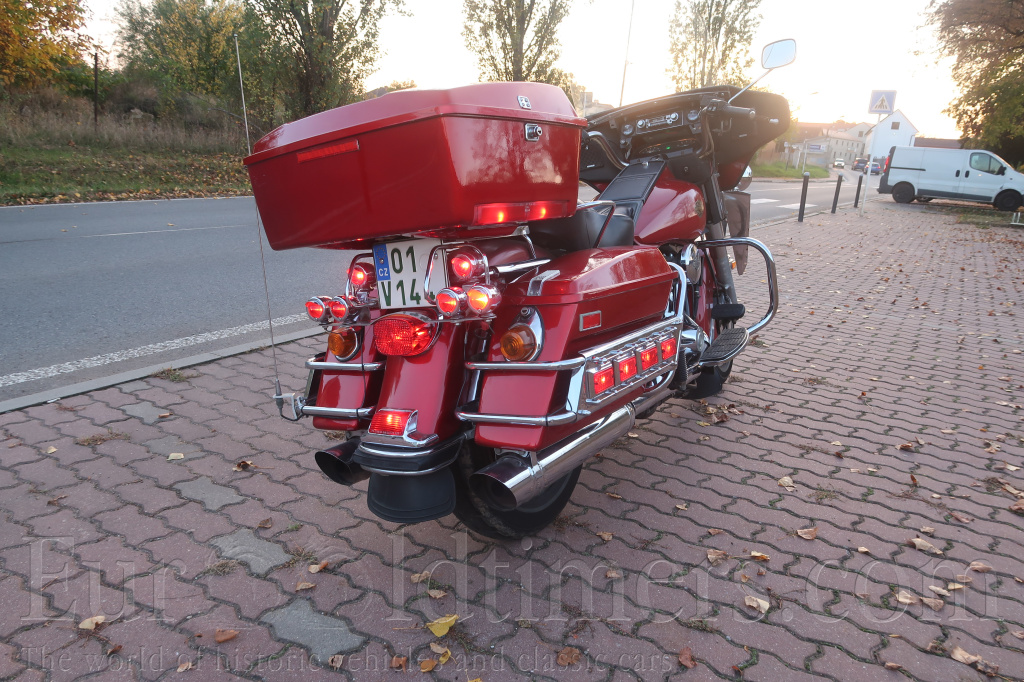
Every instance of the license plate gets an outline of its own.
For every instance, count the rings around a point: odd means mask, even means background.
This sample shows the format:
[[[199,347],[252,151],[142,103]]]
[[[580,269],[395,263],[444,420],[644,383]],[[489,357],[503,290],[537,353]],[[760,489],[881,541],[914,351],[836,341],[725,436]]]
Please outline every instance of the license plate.
[[[427,300],[424,290],[424,279],[428,266],[428,259],[433,249],[441,244],[441,240],[431,239],[418,239],[374,245],[373,249],[380,308],[385,309],[419,307],[429,307],[433,305]],[[443,263],[443,253],[440,249],[434,252],[434,267],[431,273],[430,291],[436,292],[447,286],[446,270]]]

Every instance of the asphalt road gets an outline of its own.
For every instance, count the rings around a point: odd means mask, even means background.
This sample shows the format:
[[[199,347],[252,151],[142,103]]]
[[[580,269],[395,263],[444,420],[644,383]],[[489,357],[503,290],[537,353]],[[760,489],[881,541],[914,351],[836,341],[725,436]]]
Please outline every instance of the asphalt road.
[[[166,366],[185,358],[267,340],[267,315],[254,204],[251,198],[209,199],[102,203],[0,208],[0,402],[143,368]],[[341,293],[348,260],[346,252],[310,249],[275,252],[264,242],[271,315],[275,320],[275,333],[281,336],[319,330],[304,314],[303,302],[312,295]],[[754,182],[751,187],[753,223],[795,216],[800,194],[800,183]],[[830,207],[835,183],[811,182],[808,193],[809,212]],[[840,203],[852,202],[857,174],[847,173],[855,181],[844,184]]]

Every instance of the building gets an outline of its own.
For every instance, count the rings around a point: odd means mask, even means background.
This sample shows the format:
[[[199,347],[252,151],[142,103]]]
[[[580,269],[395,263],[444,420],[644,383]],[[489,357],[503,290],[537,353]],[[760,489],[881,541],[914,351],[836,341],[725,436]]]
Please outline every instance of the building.
[[[863,129],[869,128],[868,124],[851,124],[844,121],[838,121],[832,124],[810,123],[797,123],[795,138],[801,140],[790,146],[790,164],[795,166],[805,164],[827,167],[833,166],[837,159],[841,159],[848,165],[852,165],[854,159],[863,155],[864,149]],[[857,131],[861,131],[861,136],[856,135]],[[851,130],[855,131],[852,135]]]
[[[962,149],[962,142],[958,139],[933,138],[918,136],[914,138],[914,146],[919,147],[926,147],[952,149]]]
[[[884,118],[869,131],[865,135],[865,149],[871,160],[880,161],[885,159],[888,155],[890,148],[894,146],[913,146],[918,130],[900,110],[896,110],[894,113]]]

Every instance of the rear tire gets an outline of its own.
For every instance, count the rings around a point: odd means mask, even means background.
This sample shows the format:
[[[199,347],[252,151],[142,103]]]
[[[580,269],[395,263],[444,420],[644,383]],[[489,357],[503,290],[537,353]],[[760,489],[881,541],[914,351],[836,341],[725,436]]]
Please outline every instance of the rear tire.
[[[1021,206],[1022,198],[1020,194],[1012,190],[1006,190],[997,196],[993,204],[996,209],[1001,211],[1008,212],[1015,211]]]
[[[927,203],[931,201],[932,201],[933,197],[923,197],[919,196],[914,198],[916,201],[922,203]]]
[[[489,538],[500,540],[516,539],[535,534],[553,522],[562,511],[572,495],[582,469],[582,465],[555,481],[544,491],[525,505],[512,511],[501,510],[488,503],[485,497],[471,487],[469,479],[472,474],[495,459],[494,449],[480,446],[472,442],[465,442],[453,466],[456,484],[456,503],[454,513],[470,530]]]
[[[895,202],[905,204],[911,203],[914,199],[915,193],[913,186],[905,182],[900,182],[893,187],[892,192],[892,196]]]

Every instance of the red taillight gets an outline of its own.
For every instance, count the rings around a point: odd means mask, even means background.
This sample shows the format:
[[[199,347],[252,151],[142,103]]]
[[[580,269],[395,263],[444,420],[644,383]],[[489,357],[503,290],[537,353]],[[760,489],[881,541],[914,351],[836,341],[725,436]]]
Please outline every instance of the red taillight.
[[[658,363],[659,359],[657,347],[651,347],[640,351],[641,370],[645,371]]]
[[[374,325],[374,342],[378,350],[387,356],[412,356],[422,353],[429,347],[435,336],[437,326],[419,318],[408,315],[392,315],[379,319]]]
[[[358,290],[371,288],[376,282],[375,273],[369,266],[362,264],[355,264],[352,268],[349,277],[353,288]]]
[[[676,357],[677,347],[677,340],[674,338],[669,338],[662,341],[660,345],[662,359],[665,360],[670,358],[674,359]]]
[[[634,356],[618,360],[618,365],[620,382],[624,382],[636,376],[638,372],[637,365],[637,358]]]
[[[410,419],[414,413],[413,411],[384,409],[376,412],[372,418],[368,431],[373,434],[392,436],[404,436]]]
[[[474,248],[464,248],[452,253],[449,258],[449,263],[452,279],[458,283],[466,283],[481,277],[486,273],[486,262],[482,254]]]
[[[440,312],[447,317],[453,316],[459,313],[465,306],[467,298],[464,292],[456,287],[443,289],[436,295],[435,302]]]
[[[330,301],[329,306],[330,313],[336,321],[344,321],[348,314],[349,310],[347,302],[342,297],[336,297]]]
[[[537,220],[569,216],[569,207],[568,202],[558,201],[540,201],[524,203],[500,203],[476,205],[473,225],[494,225],[510,223],[518,223]]]
[[[609,367],[593,374],[593,391],[595,395],[599,394],[608,389],[614,386],[614,367]]]
[[[305,305],[308,314],[315,322],[324,323],[328,320],[329,315],[328,300],[322,297],[315,297],[308,300]]]
[[[491,287],[483,286],[475,286],[467,290],[466,294],[469,306],[475,313],[482,314],[489,312],[498,305],[501,297],[497,290]]]

